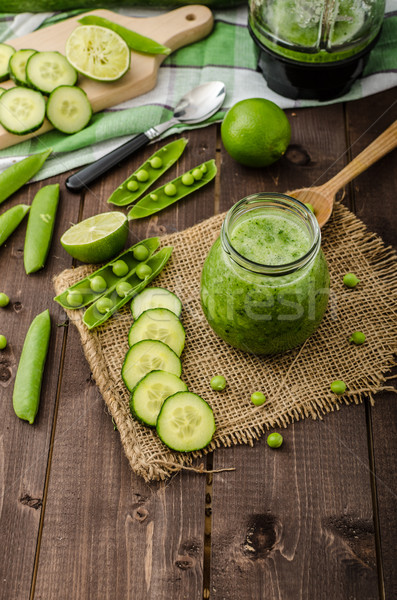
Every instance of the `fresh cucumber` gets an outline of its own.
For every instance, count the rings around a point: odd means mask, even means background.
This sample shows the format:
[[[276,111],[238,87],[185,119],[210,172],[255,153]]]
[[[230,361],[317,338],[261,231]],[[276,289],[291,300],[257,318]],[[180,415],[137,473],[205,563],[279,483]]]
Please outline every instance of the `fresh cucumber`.
[[[181,391],[176,393],[165,400],[162,406],[157,420],[156,429],[160,438],[170,449],[183,452],[188,452],[202,449],[209,444],[216,429],[213,411],[206,401],[194,393]]]
[[[162,405],[166,398],[178,392],[184,391],[188,391],[187,385],[177,376],[168,372],[159,370],[150,372],[139,381],[133,390],[130,401],[130,409],[133,416],[143,423],[152,427],[156,426],[156,421]]]
[[[128,337],[129,345],[131,346],[142,340],[159,340],[167,344],[179,357],[183,350],[185,339],[185,331],[178,317],[172,312],[167,309],[158,308],[145,311],[133,324],[130,329]]]
[[[28,60],[32,55],[36,53],[36,50],[30,49],[22,49],[15,52],[11,57],[9,62],[9,66],[10,78],[18,85],[24,86],[28,86],[26,74],[26,65]]]
[[[45,100],[41,93],[24,87],[14,87],[3,93],[0,98],[0,122],[4,128],[13,133],[19,135],[23,135],[34,131],[40,128],[43,123],[45,115]]]
[[[154,340],[143,340],[133,345],[128,351],[125,357],[121,372],[122,378],[128,390],[132,391],[140,379],[141,379],[150,372],[154,370],[163,370],[180,377],[182,368],[180,359],[170,347],[160,341]]]
[[[61,85],[52,91],[47,102],[46,111],[46,115],[48,119],[55,128],[64,133],[71,134],[79,131],[86,127],[92,116],[92,108],[86,93],[79,87],[68,85]]]
[[[180,316],[182,309],[182,304],[180,300],[176,295],[164,288],[157,287],[151,287],[145,289],[132,300],[131,305],[131,310],[134,320],[137,320],[143,312],[149,309],[160,308],[165,308],[173,312],[178,317]]]
[[[3,81],[9,79],[9,63],[11,56],[15,53],[15,49],[11,46],[7,44],[0,43],[0,81]]]
[[[72,86],[76,84],[77,80],[77,71],[72,67],[64,56],[56,51],[46,51],[44,52],[37,52],[30,57],[26,65],[26,74],[28,83],[34,88],[47,95],[51,93],[56,88],[62,85],[68,85]]]

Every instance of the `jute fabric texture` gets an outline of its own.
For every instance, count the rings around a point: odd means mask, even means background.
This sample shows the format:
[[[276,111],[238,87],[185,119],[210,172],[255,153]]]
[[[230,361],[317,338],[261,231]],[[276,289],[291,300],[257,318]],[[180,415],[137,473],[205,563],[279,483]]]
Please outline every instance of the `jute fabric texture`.
[[[208,251],[219,234],[224,215],[217,215],[187,230],[162,237],[162,245],[173,245],[174,252],[164,271],[154,280],[154,285],[166,288],[178,295],[183,303],[182,321],[186,331],[186,344],[182,356],[183,378],[189,389],[203,397],[213,408],[217,428],[211,444],[202,452],[187,454],[172,452],[159,440],[155,431],[134,420],[129,411],[129,394],[122,381],[120,371],[128,348],[127,335],[133,321],[128,304],[104,324],[90,332],[82,322],[83,310],[65,311],[78,329],[85,354],[98,387],[117,426],[125,453],[133,470],[147,481],[166,478],[181,468],[197,467],[197,457],[218,447],[244,443],[252,445],[266,430],[276,426],[286,427],[289,423],[306,417],[317,418],[340,407],[341,403],[359,403],[366,397],[373,401],[374,394],[381,389],[388,389],[386,373],[393,366],[397,343],[397,256],[378,236],[368,231],[363,222],[341,205],[337,203],[332,219],[324,228],[322,246],[330,269],[331,291],[329,307],[319,329],[301,347],[280,355],[269,357],[258,357],[231,348],[214,334],[203,316],[199,300],[201,268]],[[55,290],[59,293],[94,270],[91,265],[64,271],[54,280]],[[223,392],[214,392],[208,383],[214,374],[223,374],[229,383]],[[337,378],[345,381],[348,387],[344,396],[337,396],[330,391],[330,383]],[[355,272],[361,283],[354,289],[347,289],[341,280],[346,272]],[[250,401],[250,394],[260,389],[267,395],[267,403],[256,408]],[[362,347],[351,344],[347,340],[355,330],[363,331],[368,339]]]

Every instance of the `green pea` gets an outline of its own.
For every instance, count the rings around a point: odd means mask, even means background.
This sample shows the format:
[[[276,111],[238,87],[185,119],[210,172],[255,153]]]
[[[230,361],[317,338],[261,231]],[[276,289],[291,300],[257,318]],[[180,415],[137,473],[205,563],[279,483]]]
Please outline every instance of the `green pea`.
[[[32,155],[15,163],[3,171],[0,175],[0,204],[31,179],[40,169],[52,151],[52,148],[41,153]]]
[[[204,164],[203,163],[200,167],[200,168],[202,172],[202,173],[206,173],[207,171],[207,166]]]
[[[126,186],[128,190],[133,192],[138,190],[139,186],[138,182],[134,179],[133,179],[129,181]]]
[[[0,215],[0,246],[3,244],[18,226],[21,222],[24,217],[30,210],[30,206],[22,204],[19,204],[9,209]],[[0,196],[1,198],[1,191]]]
[[[145,264],[139,264],[136,269],[136,275],[137,275],[139,279],[143,280],[151,275],[152,271],[151,267],[149,265]]]
[[[127,264],[122,260],[118,260],[113,264],[112,269],[113,273],[118,277],[122,277],[126,275],[129,271],[129,268]]]
[[[315,213],[315,211],[313,205],[309,203],[305,203],[305,205],[314,215]]]
[[[102,297],[97,300],[96,305],[97,310],[102,314],[104,314],[109,311],[113,308],[113,303],[111,299],[110,298]]]
[[[251,401],[254,405],[259,406],[263,405],[265,403],[266,399],[266,397],[262,392],[258,391],[256,392],[254,392],[251,396]]]
[[[349,342],[353,342],[354,344],[359,345],[363,344],[366,340],[366,338],[365,334],[359,331],[357,331],[353,333],[349,339]]]
[[[343,282],[346,287],[353,288],[357,285],[360,281],[354,273],[347,273],[343,278]]]
[[[176,186],[172,183],[170,183],[166,185],[164,189],[164,193],[168,196],[172,196],[176,195],[177,189],[176,191]]]
[[[149,174],[145,169],[141,169],[137,172],[136,176],[139,182],[146,182],[149,178]]]
[[[107,287],[106,281],[105,280],[102,276],[98,275],[94,277],[93,277],[90,282],[90,286],[93,291],[97,293],[101,293],[105,291]]]
[[[283,443],[283,436],[280,434],[275,432],[275,433],[270,434],[267,438],[267,444],[272,448],[279,448]]]
[[[6,348],[7,344],[7,340],[5,336],[4,335],[0,335],[0,350],[2,350]]]
[[[139,261],[143,261],[147,259],[149,255],[149,252],[147,248],[143,245],[138,245],[133,251],[133,255],[135,259]]]
[[[130,284],[126,281],[120,281],[116,286],[116,293],[117,293],[119,297],[125,297],[129,292],[132,288],[132,285]]]
[[[162,167],[163,166],[163,162],[161,158],[158,156],[156,156],[149,160],[149,162],[150,166],[155,169],[158,169]]]
[[[195,180],[193,176],[193,175],[189,172],[183,175],[181,179],[182,183],[186,186],[192,186]]]
[[[211,379],[210,384],[213,390],[218,391],[220,391],[224,390],[227,384],[224,376],[221,376],[217,375],[219,376],[215,376]]]
[[[342,395],[346,390],[346,385],[343,381],[339,380],[334,380],[331,384],[330,388],[332,392],[338,395]]]
[[[24,249],[24,256],[23,256],[25,272],[29,274],[36,272],[44,267],[47,259],[52,239],[59,198],[59,184],[53,184],[41,187],[34,197],[29,214],[25,238]]]
[[[66,300],[68,305],[75,307],[82,305],[83,301],[83,297],[82,294],[77,291],[73,290],[71,290],[67,295]]]
[[[150,197],[153,201],[157,201],[158,199],[158,195],[154,193],[152,193],[151,192]]]
[[[5,293],[1,292],[0,295],[0,307],[4,307],[8,305],[9,303],[9,298]]]
[[[203,176],[203,172],[201,168],[195,168],[192,173],[193,176],[195,180],[201,180]]]

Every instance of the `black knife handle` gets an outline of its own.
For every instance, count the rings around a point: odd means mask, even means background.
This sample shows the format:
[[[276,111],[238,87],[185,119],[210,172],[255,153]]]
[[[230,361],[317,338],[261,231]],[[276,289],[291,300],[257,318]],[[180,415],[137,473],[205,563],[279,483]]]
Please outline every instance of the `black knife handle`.
[[[131,154],[148,143],[150,139],[145,133],[141,133],[130,140],[91,164],[72,175],[66,180],[65,184],[67,189],[72,192],[77,193],[85,188],[97,178],[119,163]]]

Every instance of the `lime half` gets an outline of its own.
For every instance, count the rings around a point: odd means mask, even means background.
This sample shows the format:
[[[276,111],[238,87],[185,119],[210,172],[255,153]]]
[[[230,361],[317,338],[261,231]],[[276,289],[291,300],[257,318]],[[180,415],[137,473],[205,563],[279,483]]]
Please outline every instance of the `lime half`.
[[[96,215],[85,220],[69,228],[62,236],[60,241],[64,249],[74,258],[86,263],[100,263],[109,260],[119,253],[125,245],[128,234],[128,223],[127,218],[122,212],[109,212]]]
[[[116,33],[109,29],[99,26],[89,25],[87,26],[80,26],[75,29],[69,37],[66,43],[66,57],[72,66],[80,73],[90,78],[100,81],[114,81],[120,79],[128,70],[130,66],[130,51],[125,41]]]

